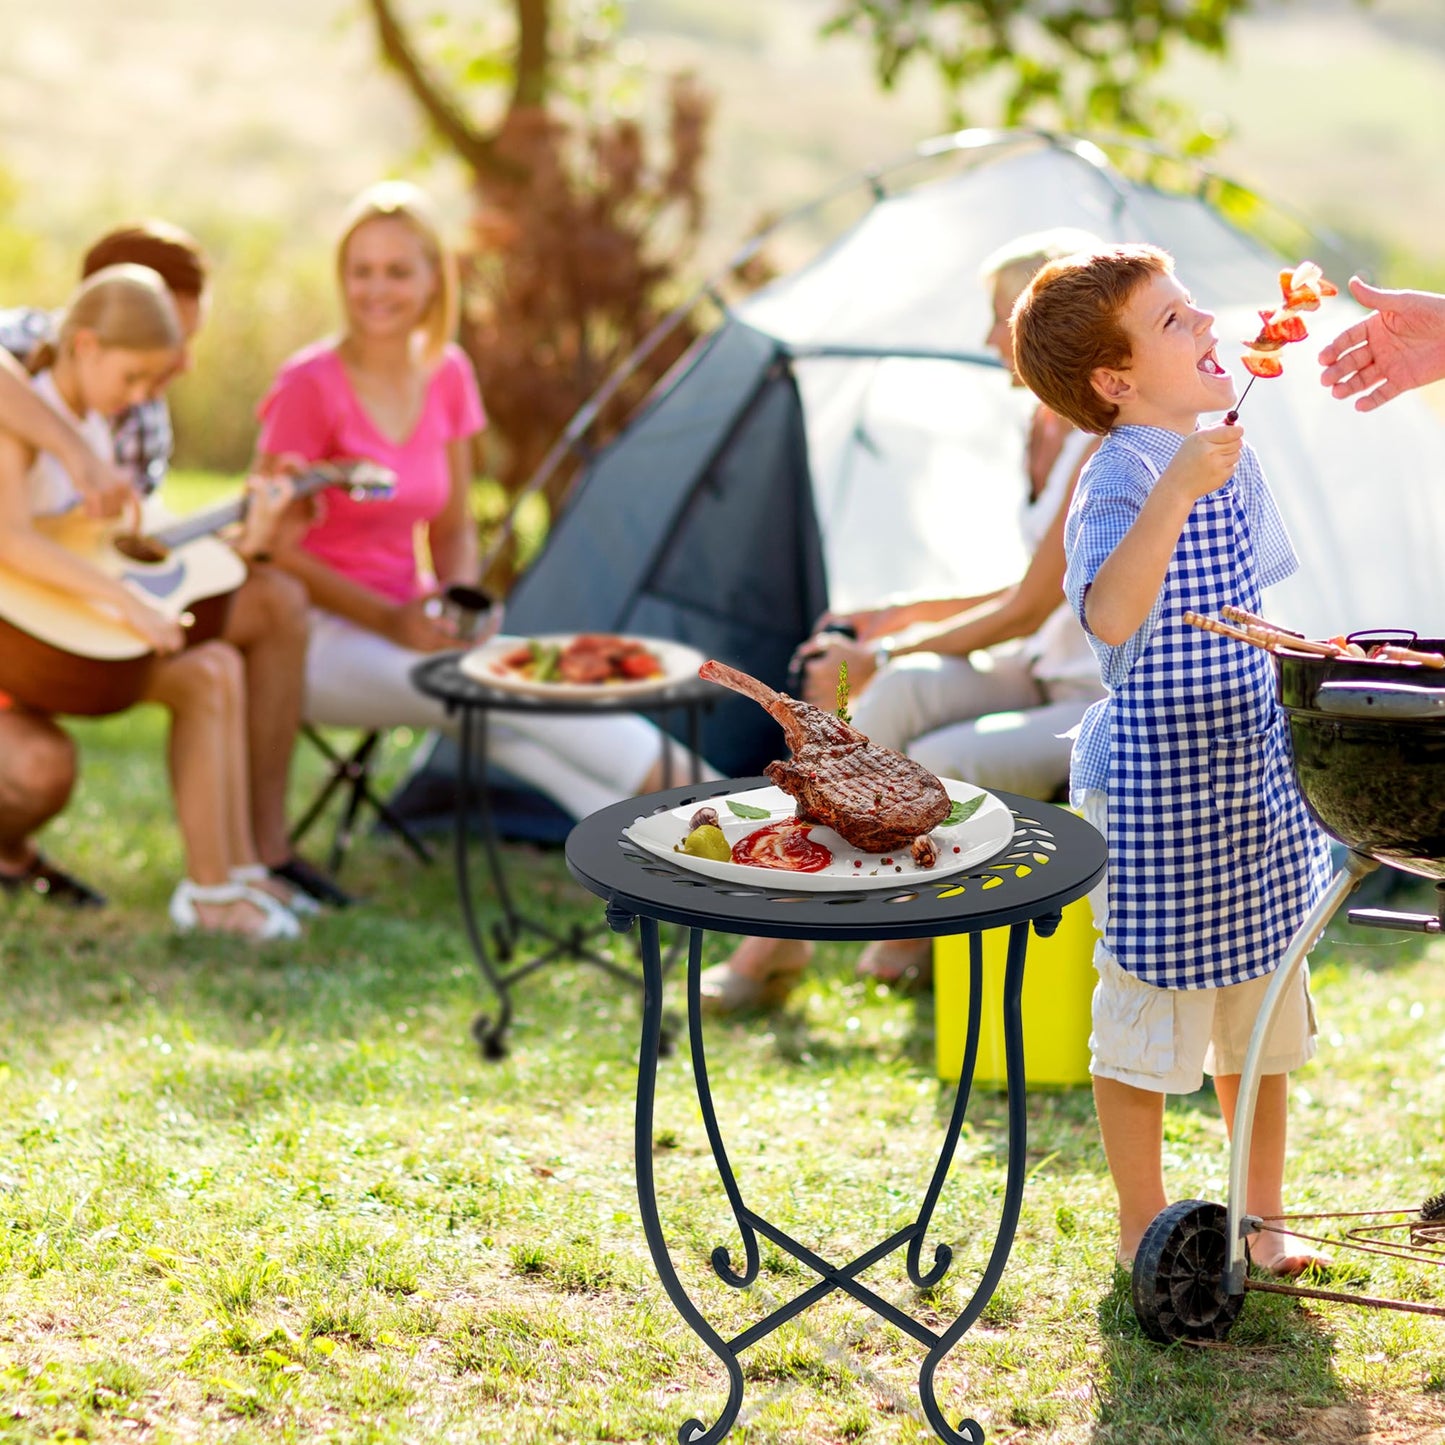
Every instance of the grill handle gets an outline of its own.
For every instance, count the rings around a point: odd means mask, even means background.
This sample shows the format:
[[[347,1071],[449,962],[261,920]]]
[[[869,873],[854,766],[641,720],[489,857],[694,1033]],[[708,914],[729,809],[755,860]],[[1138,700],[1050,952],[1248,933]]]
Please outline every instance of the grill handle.
[[[1422,688],[1404,684],[1351,681],[1321,683],[1315,694],[1314,709],[1329,716],[1356,720],[1413,721],[1445,719],[1445,689]]]

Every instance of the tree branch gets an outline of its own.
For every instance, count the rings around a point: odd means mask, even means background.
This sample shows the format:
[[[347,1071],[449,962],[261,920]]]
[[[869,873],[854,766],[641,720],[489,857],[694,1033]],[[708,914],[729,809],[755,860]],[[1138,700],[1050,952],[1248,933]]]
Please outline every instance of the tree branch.
[[[513,0],[518,22],[518,42],[511,110],[544,106],[549,96],[551,81],[551,59],[549,44],[551,0]]]
[[[411,43],[389,0],[366,0],[373,16],[384,62],[398,72],[432,124],[457,154],[480,176],[510,174],[512,168],[497,157],[495,137],[483,134],[469,119],[459,104],[426,69]],[[531,5],[540,4],[545,16],[546,0],[520,0],[523,12]]]

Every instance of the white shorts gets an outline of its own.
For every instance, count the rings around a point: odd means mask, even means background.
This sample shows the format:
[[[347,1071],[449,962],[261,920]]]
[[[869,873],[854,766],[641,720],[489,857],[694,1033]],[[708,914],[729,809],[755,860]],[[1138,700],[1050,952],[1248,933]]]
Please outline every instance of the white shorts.
[[[1162,988],[1142,982],[1123,969],[1102,942],[1108,912],[1106,875],[1089,895],[1100,937],[1095,947],[1094,965],[1099,977],[1092,999],[1091,1073],[1152,1092],[1187,1095],[1201,1088],[1205,1076],[1241,1074],[1253,1026],[1273,974],[1213,989],[1181,990]],[[1266,1042],[1262,1070],[1266,1074],[1291,1073],[1315,1056],[1317,1025],[1308,986],[1308,962],[1304,962],[1277,1008]],[[1089,792],[1082,801],[1085,819],[1102,832],[1107,832],[1107,796],[1101,792]]]

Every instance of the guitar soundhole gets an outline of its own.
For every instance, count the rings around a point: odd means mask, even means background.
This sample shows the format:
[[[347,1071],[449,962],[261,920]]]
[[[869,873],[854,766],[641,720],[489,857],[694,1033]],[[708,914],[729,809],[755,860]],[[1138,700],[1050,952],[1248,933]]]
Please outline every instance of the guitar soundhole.
[[[145,564],[155,564],[165,561],[169,554],[168,549],[152,539],[138,534],[117,535],[113,540],[113,544],[120,553],[130,560]]]

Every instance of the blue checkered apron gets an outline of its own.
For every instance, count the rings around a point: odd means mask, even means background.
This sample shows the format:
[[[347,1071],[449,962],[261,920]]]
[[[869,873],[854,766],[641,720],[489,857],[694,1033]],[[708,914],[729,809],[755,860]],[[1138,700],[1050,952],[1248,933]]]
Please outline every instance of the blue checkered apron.
[[[1328,844],[1311,820],[1291,777],[1285,721],[1277,706],[1269,655],[1242,642],[1203,632],[1181,621],[1185,609],[1214,614],[1230,603],[1258,613],[1260,600],[1249,520],[1235,479],[1195,503],[1165,576],[1159,620],[1142,653],[1111,698],[1108,822],[1111,860],[1106,945],[1126,970],[1152,985],[1182,989],[1218,987],[1268,973],[1277,965],[1292,935],[1328,882]],[[1160,471],[1153,460],[1131,445],[1156,480]]]

